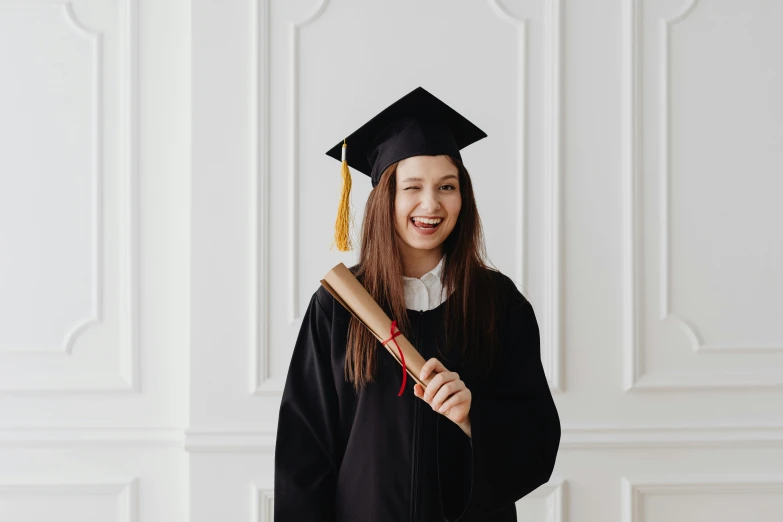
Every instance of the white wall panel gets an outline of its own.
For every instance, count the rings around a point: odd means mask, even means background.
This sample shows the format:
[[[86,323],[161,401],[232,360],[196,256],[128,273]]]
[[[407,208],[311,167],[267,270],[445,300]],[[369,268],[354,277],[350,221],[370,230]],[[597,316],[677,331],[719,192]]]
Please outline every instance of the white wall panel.
[[[553,476],[549,481],[521,500],[517,502],[517,516],[519,520],[535,520],[545,522],[564,522],[566,520],[566,511],[565,498],[567,483],[561,478]]]
[[[129,482],[68,483],[34,482],[0,483],[0,515],[4,520],[27,521],[48,519],[56,512],[59,520],[66,521],[102,521],[137,522],[137,481],[134,479]]]
[[[779,4],[762,1],[738,4],[731,1],[690,1],[684,2],[628,2],[627,31],[628,58],[626,62],[628,133],[626,137],[627,213],[626,244],[628,313],[626,323],[626,388],[663,390],[780,387],[783,383],[783,333],[779,319],[783,310],[777,297],[783,289],[783,273],[779,269],[783,248],[778,224],[783,218],[776,196],[783,188],[780,176],[772,175],[783,162],[775,136],[783,132],[783,114],[773,93],[783,80],[783,68],[772,56],[777,30],[773,21],[783,13]]]
[[[13,392],[116,390],[134,390],[137,385],[137,281],[135,135],[135,88],[137,80],[133,64],[136,49],[135,30],[132,19],[135,1],[125,0],[112,12],[94,11],[89,23],[82,22],[72,3],[38,2],[0,4],[0,59],[13,81],[2,81],[0,137],[7,148],[2,160],[3,177],[0,228],[6,253],[0,260],[4,276],[0,302],[2,326],[0,337],[0,391]]]
[[[3,220],[3,308],[15,310],[0,318],[0,419],[0,428],[37,428],[69,426],[85,431],[97,427],[130,428],[141,426],[160,428],[178,417],[185,386],[177,387],[181,380],[187,317],[187,271],[182,269],[188,250],[185,217],[187,213],[187,171],[183,168],[188,138],[184,119],[187,61],[177,45],[186,38],[142,29],[155,27],[159,20],[176,34],[177,3],[157,4],[140,16],[139,0],[62,2],[45,0],[24,2],[6,0],[0,3],[3,68],[3,116],[0,125],[13,153],[1,154],[4,213],[25,208],[25,214]]]
[[[187,460],[182,445],[187,418],[189,283],[189,23],[186,2],[134,0],[0,0],[0,520],[33,522],[49,520],[99,521],[187,520]]]
[[[718,475],[696,476],[670,476],[635,478],[623,477],[624,499],[624,511],[623,522],[664,521],[676,522],[707,519],[718,522],[728,522],[738,520],[752,520],[756,522],[771,522],[779,520],[783,509],[783,475],[746,475],[726,476]]]

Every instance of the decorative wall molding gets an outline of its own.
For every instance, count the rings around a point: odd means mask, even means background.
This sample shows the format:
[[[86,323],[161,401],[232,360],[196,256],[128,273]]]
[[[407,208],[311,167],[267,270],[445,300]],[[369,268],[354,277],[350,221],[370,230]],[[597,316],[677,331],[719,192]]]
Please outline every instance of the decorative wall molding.
[[[121,166],[119,170],[121,193],[128,196],[121,199],[120,220],[124,227],[124,234],[119,257],[122,263],[120,288],[127,299],[119,308],[123,313],[119,352],[120,360],[119,375],[115,378],[100,379],[87,386],[73,386],[53,379],[50,386],[43,388],[36,384],[31,386],[10,384],[0,387],[0,394],[92,393],[106,391],[139,391],[138,330],[138,201],[137,178],[138,151],[137,92],[138,73],[137,0],[123,0],[120,4],[119,19],[123,21],[119,33],[123,44],[119,57],[122,76],[119,83],[122,87],[120,110],[125,125],[121,130]],[[94,291],[92,316],[69,331],[61,351],[32,351],[28,350],[0,351],[0,358],[54,357],[73,354],[74,341],[88,329],[102,323],[103,317],[104,272],[103,267],[104,236],[105,232],[103,213],[103,134],[104,94],[102,86],[104,73],[103,34],[89,28],[76,18],[72,1],[47,0],[38,3],[59,5],[68,25],[91,40],[93,56],[92,80],[96,95],[93,100],[93,123],[95,131],[93,142],[96,153],[93,158],[93,194],[92,199],[94,220],[93,235],[93,258],[96,267],[93,284]]]
[[[251,486],[251,520],[255,522],[273,522],[274,512],[274,487],[263,488],[253,483]]]
[[[91,124],[94,130],[92,137],[92,194],[91,198],[92,210],[92,258],[95,269],[92,278],[92,309],[90,316],[72,327],[65,337],[62,349],[66,354],[71,354],[76,339],[87,330],[102,323],[104,313],[103,308],[103,253],[104,249],[103,234],[104,226],[103,213],[104,201],[102,187],[104,173],[103,164],[103,131],[104,107],[103,102],[105,95],[102,83],[104,48],[102,34],[89,28],[78,20],[74,12],[72,2],[61,3],[60,11],[67,25],[78,35],[87,39],[90,43],[92,55],[91,84],[93,91]],[[23,349],[16,353],[23,354],[37,353],[50,354],[49,349],[37,350]]]
[[[525,497],[522,501],[524,502],[529,498],[540,498],[544,500],[546,507],[546,522],[564,522],[566,519],[566,488],[567,482],[561,477],[552,476],[548,482],[540,486]]]
[[[288,324],[293,325],[301,321],[299,311],[300,307],[299,294],[299,197],[299,72],[299,37],[302,30],[308,26],[314,24],[325,12],[331,0],[322,0],[303,21],[289,24],[289,84],[290,90],[288,94],[289,106],[288,116],[289,146],[288,203],[288,237],[289,273],[289,297]]]
[[[546,0],[546,29],[544,61],[547,68],[545,75],[545,87],[547,114],[544,120],[547,127],[546,154],[547,161],[544,175],[547,182],[547,194],[546,198],[549,202],[546,223],[547,247],[545,251],[544,298],[544,365],[552,391],[561,392],[565,390],[561,369],[563,357],[561,339],[561,328],[562,306],[560,301],[561,289],[561,228],[560,219],[562,211],[561,181],[562,149],[562,83],[561,79],[563,38],[562,33],[562,0]]]
[[[115,495],[117,502],[117,508],[116,513],[118,522],[137,522],[139,518],[138,493],[138,477],[127,481],[101,478],[95,481],[85,482],[73,480],[56,482],[42,481],[0,480],[0,499],[23,496],[27,497],[46,496],[55,494],[59,496],[75,496],[82,497],[91,495],[96,496]],[[68,513],[59,513],[59,517]]]
[[[562,84],[561,80],[562,58],[562,0],[544,0],[544,76],[545,114],[543,119],[546,138],[545,170],[547,210],[546,221],[546,238],[543,311],[539,314],[542,324],[542,361],[552,392],[562,392],[564,388],[561,369],[562,351],[560,336],[562,307],[560,301],[561,188],[562,140]],[[496,0],[488,0],[489,7],[500,19],[515,26],[517,30],[517,102],[516,124],[520,142],[517,147],[516,194],[518,204],[514,221],[518,239],[516,251],[517,261],[514,277],[519,283],[520,291],[525,293],[528,285],[526,226],[527,205],[528,149],[527,111],[529,106],[528,83],[530,77],[528,61],[528,19],[520,19],[513,16]]]
[[[256,452],[274,452],[277,432],[276,426],[270,425],[257,428],[211,428],[189,429],[185,431],[184,450],[193,453]]]
[[[260,107],[254,106],[252,111],[255,116],[251,143],[257,143],[258,152],[253,152],[251,192],[254,198],[252,206],[254,219],[251,228],[251,241],[253,255],[251,281],[253,300],[251,304],[251,394],[258,396],[281,396],[285,381],[272,377],[270,359],[270,321],[268,288],[270,289],[269,254],[270,217],[269,116],[270,97],[269,74],[270,59],[269,52],[269,0],[254,0],[251,33],[254,43],[254,69],[251,75],[254,83],[251,90],[254,105],[260,102]],[[288,250],[290,259],[288,279],[290,297],[288,315],[289,325],[298,321],[298,236],[299,230],[298,207],[298,93],[299,37],[300,30],[316,21],[325,12],[330,0],[323,0],[306,19],[289,25],[289,86],[289,161],[290,171],[288,177]],[[258,279],[260,273],[262,284]]]
[[[271,282],[270,273],[270,251],[269,238],[271,230],[270,223],[270,126],[269,119],[270,97],[270,37],[269,0],[254,0],[250,3],[253,8],[250,33],[253,44],[251,55],[251,109],[252,119],[251,142],[256,147],[251,147],[251,209],[252,221],[250,229],[251,261],[250,346],[250,394],[258,396],[281,396],[285,382],[271,377],[270,344],[270,303],[269,290]]]
[[[189,452],[266,452],[274,450],[277,427],[271,424],[252,427],[179,428],[149,426],[145,427],[59,426],[48,427],[0,428],[0,447],[61,447],[66,448],[104,446],[167,446],[180,447]],[[783,424],[698,424],[631,426],[618,424],[572,424],[563,427],[560,448],[566,450],[676,448],[694,448],[783,447]]]
[[[662,448],[728,448],[751,447],[778,447],[783,445],[783,424],[773,425],[753,424],[721,425],[703,424],[659,426],[629,426],[617,424],[564,425],[560,446],[561,450],[616,450]],[[276,439],[276,426],[271,424],[254,428],[229,428],[189,429],[185,431],[184,449],[189,452],[273,452]]]
[[[700,495],[707,494],[721,495],[746,492],[750,493],[773,492],[783,494],[783,474],[719,474],[713,475],[709,474],[691,475],[668,474],[635,478],[622,477],[622,522],[643,522],[644,518],[641,506],[642,501],[645,495],[656,494],[671,494],[680,496],[690,494]]]
[[[561,442],[561,449],[618,449],[681,448],[685,447],[698,449],[709,448],[764,447],[783,445],[783,424],[693,424],[671,425],[629,426],[618,424],[592,424],[564,426]]]
[[[661,111],[660,115],[662,123],[660,166],[661,195],[659,202],[660,227],[662,232],[660,248],[662,253],[660,266],[661,272],[661,320],[671,317],[683,330],[695,352],[748,353],[758,353],[783,351],[783,342],[766,345],[734,345],[706,343],[701,339],[695,324],[682,315],[672,311],[670,295],[671,282],[670,277],[671,258],[669,254],[670,250],[670,235],[669,188],[671,176],[670,166],[671,112],[671,92],[670,85],[671,69],[670,50],[671,44],[670,31],[674,25],[687,19],[694,12],[700,0],[688,0],[679,12],[669,19],[662,19],[660,25],[661,32],[660,51],[663,58],[660,87]]]
[[[624,380],[625,390],[687,391],[691,390],[753,388],[778,388],[783,386],[783,374],[779,371],[671,371],[666,373],[648,374],[644,368],[644,350],[641,337],[641,312],[644,308],[641,270],[644,248],[642,227],[643,214],[640,188],[643,168],[643,150],[642,131],[643,127],[642,92],[642,0],[624,0],[624,110],[623,142],[624,216],[625,316],[624,349],[625,353]],[[661,235],[659,267],[660,320],[673,320],[681,329],[695,352],[752,354],[783,350],[783,346],[776,345],[738,346],[718,344],[706,344],[700,339],[695,326],[682,316],[672,312],[670,304],[669,203],[670,80],[670,27],[688,18],[698,4],[698,0],[687,0],[672,18],[660,18],[658,39],[659,53],[658,104],[660,124],[659,178],[660,188],[658,207]]]
[[[517,59],[516,76],[517,96],[516,101],[517,111],[515,116],[517,132],[519,139],[516,149],[517,153],[515,174],[517,207],[513,222],[515,223],[515,234],[518,240],[516,244],[516,258],[514,280],[518,282],[523,292],[527,289],[527,237],[526,232],[528,160],[529,153],[527,117],[529,102],[528,84],[529,72],[528,40],[529,30],[528,18],[521,19],[514,16],[496,0],[488,0],[488,4],[495,15],[503,21],[515,27],[517,35]]]
[[[544,484],[524,498],[529,499],[543,499],[546,505],[546,522],[565,522],[565,509],[566,481],[558,477],[552,477],[550,481]],[[251,487],[251,520],[255,522],[272,522],[274,514],[274,487],[263,488],[253,483]]]
[[[53,426],[14,428],[0,428],[0,448],[56,448],[135,447],[160,446],[183,447],[185,439],[184,429],[151,426],[147,427],[123,427],[75,426]]]

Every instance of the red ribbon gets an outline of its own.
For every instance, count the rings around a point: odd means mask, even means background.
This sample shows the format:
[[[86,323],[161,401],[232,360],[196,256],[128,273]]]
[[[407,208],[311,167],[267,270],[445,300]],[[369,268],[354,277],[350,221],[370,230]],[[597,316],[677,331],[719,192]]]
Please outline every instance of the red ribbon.
[[[396,345],[402,361],[402,384],[398,396],[402,395],[405,388],[407,376],[406,366],[404,356],[400,348],[395,339],[397,336],[401,335],[401,331],[397,330],[395,333],[396,325],[396,320],[392,320],[390,333],[391,337],[381,343],[384,345],[390,341],[394,341],[395,346]]]

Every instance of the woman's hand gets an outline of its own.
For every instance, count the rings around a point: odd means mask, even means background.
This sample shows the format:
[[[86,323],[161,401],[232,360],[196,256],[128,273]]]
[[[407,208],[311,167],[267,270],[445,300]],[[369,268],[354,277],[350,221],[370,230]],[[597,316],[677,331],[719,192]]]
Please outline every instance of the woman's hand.
[[[468,414],[470,410],[472,398],[471,392],[466,386],[457,373],[448,371],[437,358],[431,358],[423,365],[419,378],[424,381],[433,371],[437,373],[425,388],[417,382],[414,386],[414,394],[429,404],[432,408],[445,416],[458,425],[470,436],[470,420]]]

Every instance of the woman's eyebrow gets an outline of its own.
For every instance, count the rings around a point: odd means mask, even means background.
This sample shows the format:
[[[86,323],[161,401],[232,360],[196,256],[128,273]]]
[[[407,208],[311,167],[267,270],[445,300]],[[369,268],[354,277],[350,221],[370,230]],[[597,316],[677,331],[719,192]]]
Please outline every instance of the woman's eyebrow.
[[[422,178],[414,177],[410,177],[405,179],[404,178],[403,182],[422,181],[424,180]],[[453,174],[449,174],[444,176],[438,181],[442,181],[446,179],[457,179],[459,178],[455,175]]]

